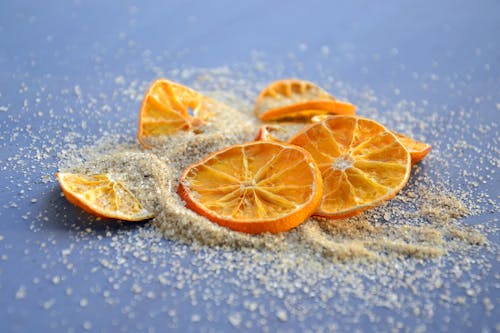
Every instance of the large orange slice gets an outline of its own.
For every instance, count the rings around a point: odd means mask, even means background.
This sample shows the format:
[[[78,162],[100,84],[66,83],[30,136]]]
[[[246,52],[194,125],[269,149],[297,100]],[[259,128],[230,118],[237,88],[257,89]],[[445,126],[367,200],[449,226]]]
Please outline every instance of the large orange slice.
[[[311,155],[304,149],[284,143],[262,142],[252,142],[244,144],[234,145],[211,154],[203,160],[188,167],[181,176],[178,192],[189,208],[219,224],[234,230],[254,234],[266,232],[276,233],[288,230],[295,227],[307,219],[317,208],[320,203],[322,194],[322,182],[320,172]]]
[[[411,161],[412,165],[413,165],[419,162],[429,153],[431,149],[431,145],[421,142],[399,133],[394,133],[395,135],[406,148],[409,152],[411,156]]]
[[[89,213],[99,217],[117,219],[129,221],[140,221],[154,217],[154,215],[142,207],[141,203],[137,199],[121,182],[113,179],[108,174],[102,174],[88,175],[68,173],[56,173],[56,177],[67,200],[74,205],[79,207]]]
[[[138,139],[141,144],[149,149],[152,145],[147,138],[170,135],[182,130],[186,130],[195,129],[201,126],[206,119],[213,115],[213,110],[216,106],[216,102],[201,94],[183,85],[164,79],[159,79],[153,82],[145,94],[141,107],[139,117]]]
[[[333,218],[342,218],[352,216],[392,198],[404,187],[408,180],[411,168],[411,159],[409,153],[392,132],[375,121],[355,116],[331,116],[320,122],[312,124],[294,136],[289,142],[304,148],[309,151],[317,163],[322,173],[324,188],[322,202],[315,215]]]
[[[305,119],[309,118],[315,115],[326,114],[355,114],[355,106],[349,103],[336,100],[335,98],[318,86],[308,81],[293,79],[286,79],[273,82],[262,90],[256,100],[255,107],[255,114],[263,121],[272,121],[290,118],[296,120],[300,118]]]

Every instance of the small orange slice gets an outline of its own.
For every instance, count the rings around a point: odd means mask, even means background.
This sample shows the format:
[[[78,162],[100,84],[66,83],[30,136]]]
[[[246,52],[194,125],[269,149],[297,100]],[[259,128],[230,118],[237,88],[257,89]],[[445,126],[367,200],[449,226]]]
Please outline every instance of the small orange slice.
[[[142,207],[141,203],[135,197],[121,182],[113,179],[108,174],[102,174],[88,175],[68,173],[56,173],[56,177],[67,200],[74,205],[79,207],[91,214],[99,217],[117,219],[129,221],[139,221],[152,218],[154,215]]]
[[[151,144],[148,142],[148,138],[174,134],[179,131],[184,130],[196,129],[200,127],[206,119],[213,115],[212,110],[216,107],[216,102],[189,88],[180,84],[164,79],[159,79],[153,82],[145,94],[141,107],[139,117],[138,140],[145,148],[150,148]]]
[[[355,215],[394,197],[405,185],[409,179],[411,167],[411,159],[409,153],[392,132],[375,121],[355,116],[331,116],[320,122],[312,124],[294,136],[289,142],[304,148],[309,151],[317,163],[322,173],[324,188],[322,202],[315,215],[333,218],[343,218]]]
[[[186,206],[214,222],[233,230],[253,234],[266,232],[277,233],[291,229],[305,221],[317,208],[320,203],[322,194],[322,182],[320,172],[311,155],[304,149],[284,143],[264,142],[252,142],[228,147],[210,155],[203,160],[188,167],[181,176],[178,192],[181,198],[186,202]]]
[[[349,103],[339,101],[321,88],[311,82],[297,79],[286,79],[273,82],[262,90],[256,100],[255,107],[255,114],[263,121],[273,121],[287,119],[306,119],[316,115],[325,114],[343,114],[350,115],[355,113],[355,106]]]
[[[406,148],[409,152],[411,156],[411,161],[412,165],[413,165],[419,162],[429,153],[431,149],[431,145],[418,141],[399,133],[394,133],[399,140]]]

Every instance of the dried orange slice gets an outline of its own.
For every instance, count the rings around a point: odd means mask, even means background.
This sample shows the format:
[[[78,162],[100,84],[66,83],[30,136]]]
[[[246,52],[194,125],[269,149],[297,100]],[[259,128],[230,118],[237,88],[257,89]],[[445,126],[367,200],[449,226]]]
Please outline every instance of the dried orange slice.
[[[431,149],[431,145],[413,139],[409,137],[399,133],[394,133],[399,140],[405,147],[409,152],[411,156],[411,161],[412,165],[413,165],[419,162],[429,153]]]
[[[108,174],[103,174],[88,175],[68,173],[56,173],[56,177],[59,182],[63,192],[68,201],[74,205],[79,207],[89,213],[99,217],[117,219],[129,221],[139,221],[152,218],[153,214],[143,208],[141,204],[131,192],[120,182],[111,178]]]
[[[315,215],[333,218],[343,218],[355,215],[394,197],[406,184],[410,175],[411,165],[411,159],[409,153],[392,132],[375,121],[355,116],[332,116],[320,122],[312,124],[294,136],[289,142],[304,148],[309,151],[317,163],[322,173],[324,188],[322,202]]]
[[[213,115],[212,111],[216,104],[216,102],[201,94],[183,85],[164,79],[159,79],[153,82],[145,94],[141,107],[139,117],[138,140],[145,147],[150,148],[151,146],[147,139],[151,137],[156,137],[166,135],[170,135],[182,130],[196,129],[201,126],[206,119]]]
[[[234,230],[254,234],[266,232],[276,233],[288,230],[295,227],[307,219],[317,208],[320,203],[322,194],[322,182],[320,172],[311,155],[304,149],[284,143],[264,142],[251,142],[243,144],[234,145],[213,153],[201,161],[188,167],[181,176],[178,192],[181,198],[186,202],[186,206],[214,222]]]
[[[263,121],[272,121],[286,119],[298,119],[309,118],[315,115],[326,114],[343,114],[350,115],[355,113],[355,106],[349,103],[339,101],[321,88],[311,82],[297,79],[286,79],[273,82],[262,90],[256,100],[255,107],[255,114]]]
[[[402,134],[395,132],[392,133],[399,139],[399,141],[403,144],[410,154],[411,158],[411,164],[413,165],[419,162],[428,154],[431,149],[431,146],[423,142],[418,141],[411,138]],[[319,122],[327,118],[327,115],[319,115],[311,118],[311,122]],[[263,132],[260,136],[264,136],[268,133]]]
[[[278,139],[270,133],[275,132],[280,132],[284,131],[284,129],[278,126],[268,125],[261,125],[257,133],[254,138],[254,141],[267,141],[282,142],[282,141]]]

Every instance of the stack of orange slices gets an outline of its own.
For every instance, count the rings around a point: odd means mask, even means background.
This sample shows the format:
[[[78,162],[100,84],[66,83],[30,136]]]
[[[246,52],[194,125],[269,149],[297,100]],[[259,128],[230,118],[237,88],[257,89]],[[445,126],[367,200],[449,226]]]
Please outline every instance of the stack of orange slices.
[[[373,120],[355,115],[355,105],[337,100],[314,83],[293,79],[273,82],[258,95],[255,105],[255,113],[263,121],[277,121],[288,120],[313,122],[284,143],[270,133],[277,128],[272,125],[262,126],[253,142],[234,145],[213,153],[185,169],[179,181],[178,193],[189,208],[219,225],[238,231],[253,234],[267,232],[276,233],[289,230],[299,225],[312,215],[335,219],[353,216],[394,197],[408,182],[412,165],[423,159],[430,150],[431,146],[394,132]],[[146,93],[140,110],[138,140],[146,149],[151,147],[149,139],[187,130],[196,130],[213,115],[214,109],[218,103],[189,88],[168,80],[162,79],[154,81]],[[85,176],[59,173],[57,177],[68,200],[74,204],[97,216],[134,221],[153,217],[123,185],[106,175]]]

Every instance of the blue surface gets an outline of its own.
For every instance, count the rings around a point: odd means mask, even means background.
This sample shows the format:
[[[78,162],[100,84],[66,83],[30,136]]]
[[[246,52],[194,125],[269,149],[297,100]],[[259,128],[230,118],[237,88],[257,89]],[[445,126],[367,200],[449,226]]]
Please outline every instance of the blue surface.
[[[292,73],[289,52],[304,65],[303,78],[318,80],[317,63],[353,87],[373,89],[376,96],[385,96],[386,102],[395,103],[400,99],[429,101],[429,113],[438,111],[432,104],[448,105],[450,110],[477,109],[483,124],[499,124],[500,84],[500,3],[496,1],[425,1],[387,1],[383,2],[341,1],[336,3],[324,1],[214,1],[124,1],[120,2],[104,1],[5,1],[0,2],[0,106],[8,106],[8,112],[0,112],[2,185],[0,196],[0,309],[0,332],[82,331],[85,321],[91,321],[93,331],[142,331],[149,327],[161,332],[172,325],[164,308],[177,308],[180,312],[176,330],[198,331],[190,318],[196,309],[181,289],[175,299],[137,297],[131,290],[133,281],[128,281],[116,294],[117,306],[109,306],[100,295],[109,287],[108,275],[92,270],[98,265],[98,251],[80,252],[70,256],[74,270],[68,274],[67,264],[59,260],[62,251],[72,245],[74,236],[91,226],[95,232],[76,245],[95,244],[109,231],[129,229],[132,233],[142,226],[82,223],[81,227],[71,221],[88,219],[86,215],[68,206],[64,211],[55,211],[63,202],[56,183],[43,183],[41,176],[55,173],[56,151],[44,151],[44,141],[67,135],[67,130],[49,121],[49,113],[89,122],[84,136],[75,138],[75,144],[87,143],[123,117],[111,112],[96,120],[82,101],[67,96],[77,84],[87,94],[95,96],[102,92],[112,96],[114,78],[120,75],[133,76],[138,80],[150,81],[157,74],[145,60],[144,53],[172,60],[159,65],[166,71],[178,68],[231,66],[251,62],[253,51],[265,53],[268,66],[284,66],[283,74]],[[493,256],[491,273],[477,281],[496,306],[492,314],[486,316],[483,304],[469,305],[467,313],[441,308],[436,299],[434,318],[426,323],[428,331],[499,331],[498,259]],[[424,73],[442,77],[470,77],[468,83],[450,91],[448,82],[430,80],[425,89],[413,73]],[[110,103],[130,111],[123,121],[135,121],[138,101],[118,99]],[[270,318],[268,324],[271,330],[299,330],[303,324],[292,318],[285,323]],[[404,318],[381,308],[378,313],[383,318],[397,318],[410,332],[420,322],[418,318]],[[385,330],[390,326],[385,320],[375,325],[365,318],[358,323],[362,331]],[[216,331],[233,330],[225,316],[216,314],[211,326]],[[497,174],[483,189],[498,201],[499,179]],[[495,211],[466,221],[474,225],[500,216]],[[170,294],[173,287],[151,282],[150,288],[158,294],[163,290]],[[28,286],[26,299],[15,300],[20,285]],[[258,300],[262,305],[278,301],[264,294]],[[327,61],[321,51],[322,46],[329,46],[331,56]],[[147,263],[141,269],[154,275],[159,273]],[[441,323],[440,314],[453,317],[451,323]],[[450,178],[460,183],[459,170],[453,170]],[[234,286],[224,286],[224,293],[239,292]],[[312,314],[305,323],[314,329],[315,320]],[[90,306],[82,307],[79,303],[82,298],[88,299]],[[39,161],[33,143],[45,157]],[[498,144],[498,130],[495,138],[481,138]],[[65,113],[68,107],[86,112]],[[343,323],[342,319],[330,317],[326,321]],[[189,268],[192,264],[188,255],[183,264]],[[477,96],[486,97],[484,103],[476,103]],[[16,155],[23,157],[20,161],[9,159]],[[72,288],[72,295],[66,295],[68,285]],[[62,277],[62,281],[52,281],[53,276]],[[204,281],[195,287],[202,291]],[[43,304],[53,298],[54,304]],[[499,168],[494,160],[491,168]],[[491,241],[498,242],[498,234]],[[127,307],[133,310],[130,317]]]

